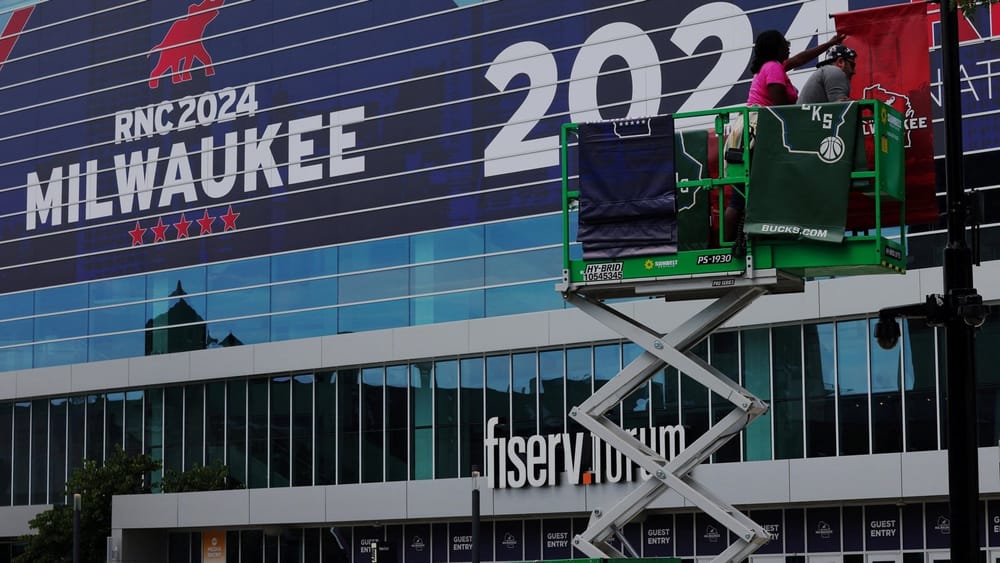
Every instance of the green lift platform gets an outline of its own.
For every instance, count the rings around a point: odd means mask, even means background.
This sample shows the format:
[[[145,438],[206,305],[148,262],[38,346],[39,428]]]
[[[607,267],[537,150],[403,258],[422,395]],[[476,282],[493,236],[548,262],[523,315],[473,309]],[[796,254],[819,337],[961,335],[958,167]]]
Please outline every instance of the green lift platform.
[[[564,125],[561,132],[563,191],[563,280],[555,287],[567,301],[643,349],[643,353],[570,413],[570,417],[652,475],[614,505],[593,510],[587,529],[573,538],[573,546],[593,561],[638,557],[621,530],[670,488],[731,531],[737,540],[712,561],[717,562],[743,561],[770,539],[766,530],[696,480],[691,472],[769,408],[766,403],[691,352],[694,346],[764,294],[803,292],[806,278],[868,274],[900,274],[906,271],[904,152],[905,131],[900,113],[879,101],[862,101],[772,108],[736,107],[676,114],[664,124],[656,118]],[[659,134],[674,154],[660,154],[674,177],[667,182],[675,208],[666,211],[676,228],[672,250],[665,252],[654,243],[650,252],[630,252],[631,235],[626,234],[624,248],[607,250],[604,235],[593,237],[594,225],[602,229],[605,219],[586,219],[590,248],[575,235],[584,231],[584,212],[605,204],[588,201],[588,190],[616,191],[614,173],[605,177],[604,186],[595,186],[580,172],[585,133],[602,124],[597,157],[621,165],[632,150],[658,155],[648,138]],[[604,415],[668,364],[730,402],[736,407],[673,459],[666,459]],[[620,312],[608,300],[640,297],[671,300],[710,299],[706,308],[664,335]],[[734,247],[724,227],[725,185],[745,195],[747,241],[744,252]],[[656,213],[640,205],[640,212],[608,220],[614,230],[633,221],[658,229]],[[675,123],[699,119],[710,131],[675,132]],[[809,226],[809,221],[830,211],[843,222]],[[663,170],[639,171],[663,182]],[[712,144],[702,155],[691,147],[702,142]],[[719,155],[716,163],[706,156],[714,151]],[[634,196],[645,203],[646,193]],[[622,550],[611,542],[618,537]]]

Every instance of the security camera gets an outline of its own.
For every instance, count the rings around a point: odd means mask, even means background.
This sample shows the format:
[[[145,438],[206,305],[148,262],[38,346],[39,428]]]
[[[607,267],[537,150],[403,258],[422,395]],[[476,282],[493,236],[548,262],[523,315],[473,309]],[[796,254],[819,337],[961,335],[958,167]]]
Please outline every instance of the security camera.
[[[891,350],[897,345],[900,334],[900,330],[897,321],[892,318],[880,318],[877,322],[874,328],[875,336],[878,344],[882,349]]]

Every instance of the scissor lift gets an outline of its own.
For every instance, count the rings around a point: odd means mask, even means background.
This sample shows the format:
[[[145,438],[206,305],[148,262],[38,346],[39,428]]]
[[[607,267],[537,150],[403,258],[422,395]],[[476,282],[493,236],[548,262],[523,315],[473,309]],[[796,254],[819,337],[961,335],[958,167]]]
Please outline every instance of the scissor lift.
[[[563,280],[556,287],[570,303],[643,349],[643,353],[580,405],[572,409],[569,416],[652,475],[611,508],[594,510],[587,529],[573,539],[574,546],[590,558],[637,557],[620,531],[669,488],[675,491],[731,531],[737,540],[712,561],[719,563],[744,560],[770,539],[765,529],[695,480],[692,470],[769,409],[766,403],[691,352],[695,345],[762,295],[804,291],[804,277],[906,272],[906,229],[901,227],[896,237],[888,238],[881,225],[886,201],[899,201],[899,224],[904,225],[903,138],[902,119],[896,110],[877,101],[856,101],[874,141],[872,154],[851,172],[852,191],[863,193],[873,201],[872,228],[845,236],[842,243],[817,242],[776,238],[750,238],[744,255],[735,253],[724,232],[721,219],[717,240],[703,248],[660,255],[594,259],[580,259],[576,241],[571,240],[572,225],[581,190],[571,188],[570,141],[580,125],[570,123],[562,127],[563,223]],[[604,415],[668,364],[730,402],[736,407],[672,460],[664,458]],[[661,297],[668,300],[714,299],[707,307],[665,335],[617,311],[606,300],[629,297]],[[745,188],[748,204],[753,205],[750,165],[715,164],[716,173],[676,182],[677,189],[704,190],[719,202],[719,210],[724,210],[723,186],[734,185]],[[740,115],[744,139],[749,138],[750,108],[738,107],[678,114],[673,117],[713,120],[720,155],[724,153],[724,138],[733,115]],[[742,163],[750,163],[749,143],[744,143]],[[617,536],[627,554],[610,543]],[[757,136],[757,146],[767,141]]]

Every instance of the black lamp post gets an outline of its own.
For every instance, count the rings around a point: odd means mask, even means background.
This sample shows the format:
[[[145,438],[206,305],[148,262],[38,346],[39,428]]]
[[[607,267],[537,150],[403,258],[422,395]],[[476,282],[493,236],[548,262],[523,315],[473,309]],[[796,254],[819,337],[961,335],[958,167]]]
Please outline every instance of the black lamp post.
[[[986,311],[973,283],[973,255],[966,240],[969,212],[964,183],[964,160],[959,63],[958,14],[948,1],[935,0],[940,4],[943,108],[945,136],[945,173],[948,239],[943,258],[943,294],[927,296],[926,303],[882,309],[875,333],[881,347],[892,348],[900,336],[896,317],[925,318],[930,325],[945,327],[948,410],[948,470],[950,513],[951,562],[978,562],[979,552],[979,528],[978,499],[979,493],[976,408],[975,332],[985,321]]]
[[[81,527],[81,523],[80,518],[81,514],[81,494],[77,492],[72,495],[73,499],[72,540],[72,563],[80,563]]]

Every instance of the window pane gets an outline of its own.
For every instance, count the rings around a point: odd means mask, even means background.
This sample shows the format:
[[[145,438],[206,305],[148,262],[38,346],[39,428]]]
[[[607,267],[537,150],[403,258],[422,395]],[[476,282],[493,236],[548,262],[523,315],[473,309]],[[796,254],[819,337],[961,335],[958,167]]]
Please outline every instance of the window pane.
[[[433,364],[429,362],[421,362],[411,365],[410,373],[410,397],[412,458],[411,479],[417,480],[433,478],[433,457],[434,453],[433,434],[433,391],[432,387],[433,371]]]
[[[31,405],[31,461],[30,504],[34,505],[45,504],[47,500],[48,470],[48,400],[41,399],[32,401]]]
[[[13,404],[8,402],[0,404],[0,506],[10,506],[12,501],[12,478],[13,456]]]
[[[536,394],[537,376],[537,356],[533,353],[521,353],[512,355],[512,395],[513,435],[527,437],[538,433],[537,426],[537,399]]]
[[[486,419],[498,418],[503,427],[497,429],[498,436],[510,437],[511,433],[510,416],[510,357],[506,355],[486,357]]]
[[[838,394],[840,455],[869,454],[868,439],[869,435],[868,416],[868,385],[867,322],[862,320],[840,322],[836,324],[837,338]]]
[[[146,278],[141,276],[128,277],[90,282],[89,287],[89,306],[94,307],[127,303],[136,303],[144,301],[146,296]]]
[[[648,406],[649,400],[649,384],[644,384],[629,395],[622,402],[622,426],[627,429],[637,429],[643,432],[650,427],[650,415]],[[626,366],[636,359],[642,352],[642,348],[631,342],[625,342],[622,346],[622,366]]]
[[[206,342],[208,348],[227,347],[268,342],[270,334],[269,317],[265,316],[235,321],[227,321],[212,323],[207,326]]]
[[[66,478],[66,438],[68,407],[68,398],[57,398],[50,401],[49,409],[50,413],[49,436],[49,473],[48,477],[49,489],[49,503],[56,504],[64,504],[66,499],[64,494]],[[0,461],[3,457],[3,446],[8,435],[2,434],[4,424],[0,421]],[[0,505],[2,505],[2,486],[0,486]],[[0,469],[0,478],[3,478],[3,471]],[[0,408],[0,419],[4,416]],[[5,464],[1,460],[0,465]]]
[[[1000,359],[1000,349],[997,345],[1000,340],[1000,322],[998,318],[1000,307],[994,306],[989,308],[989,315],[986,322],[980,329],[974,340],[977,384],[976,394],[978,403],[978,417],[979,421],[978,438],[978,445],[985,447],[996,445],[1000,430],[1000,375],[995,367]]]
[[[28,369],[33,367],[33,348],[30,344],[13,348],[2,348],[6,346],[31,343],[33,340],[34,322],[31,318],[22,320],[0,322],[0,371],[11,371],[21,369]],[[0,301],[1,306],[4,301]]]
[[[230,477],[237,483],[245,486],[247,482],[247,384],[246,380],[233,380],[226,383],[227,401],[226,416],[227,450],[227,461]]]
[[[209,292],[270,283],[270,258],[257,258],[210,265],[206,267],[206,287]]]
[[[225,463],[225,456],[226,410],[226,383],[220,381],[205,384],[205,464],[210,465],[216,462]]]
[[[27,402],[14,403],[13,410],[13,420],[14,424],[13,433],[13,505],[29,505],[29,482],[31,403]]]
[[[774,459],[794,459],[803,457],[803,448],[804,433],[802,396],[803,392],[801,327],[797,325],[772,328],[773,401],[772,405],[774,432]]]
[[[163,469],[165,473],[169,470],[180,472],[184,470],[183,452],[184,408],[184,387],[177,386],[166,388],[164,392],[164,415],[163,432],[164,436],[163,453]]]
[[[486,225],[486,252],[497,252],[533,247],[543,244],[562,244],[562,230],[561,215],[557,214],[509,221]]]
[[[565,401],[564,392],[565,388],[564,375],[564,352],[560,350],[547,350],[539,353],[539,403],[540,407],[539,426],[539,433],[544,434],[561,433],[565,431],[565,413],[564,409]]]
[[[742,331],[742,363],[744,367],[744,387],[763,401],[770,402],[771,398],[770,375],[770,331],[764,328]],[[744,461],[767,460],[771,459],[771,411],[752,421],[745,431]],[[688,444],[693,438],[688,435]]]
[[[163,389],[149,389],[145,391],[144,410],[145,420],[144,437],[144,453],[151,456],[154,461],[163,461]],[[157,485],[161,482],[162,469],[154,472],[151,476],[151,485]],[[70,427],[72,430],[72,421]]]
[[[309,278],[332,275],[338,273],[338,248],[330,247],[273,256],[270,259],[271,281],[275,282]]]
[[[458,459],[458,434],[457,430],[458,410],[458,363],[454,360],[436,362],[434,370],[435,386],[435,441],[436,463],[435,478],[451,478],[459,476]]]
[[[683,373],[680,378],[681,421],[685,429],[685,434],[689,444],[707,431],[709,423],[709,399],[708,390],[705,386]],[[702,341],[691,351],[703,359],[707,359],[708,346],[706,341]]]
[[[937,379],[935,355],[935,329],[927,326],[923,319],[902,321],[902,338],[904,357],[904,365],[906,418],[906,451],[930,451],[938,448],[937,433]]]
[[[739,333],[734,331],[714,333],[710,339],[710,364],[738,383],[740,381],[739,348]],[[716,462],[740,462],[741,442],[742,432],[730,438],[728,442],[713,455],[712,460]],[[710,393],[711,421],[713,425],[734,410],[735,406],[728,400],[714,393]]]
[[[806,413],[806,457],[837,456],[836,439],[836,392],[834,346],[834,326],[831,322],[821,324],[808,324],[803,327],[804,365]]]
[[[560,273],[560,265],[562,261],[562,249],[558,247],[486,257],[485,266],[485,283],[489,285],[513,283],[557,277]]]
[[[86,455],[88,459],[95,461],[99,465],[103,465],[104,455],[104,394],[88,395],[86,399],[87,401],[86,417],[87,433],[86,445],[87,451]]]
[[[384,371],[382,367],[366,368],[361,371],[362,426],[361,457],[362,482],[381,482],[384,478],[384,468],[385,464],[383,456],[384,427]]]
[[[87,336],[87,312],[74,313],[41,317],[36,318],[34,322],[34,334],[36,340],[41,341],[83,337]],[[42,367],[86,362],[87,344],[85,339],[79,339],[39,344],[34,347],[34,367]]]
[[[345,307],[341,308],[339,314],[339,332],[346,333],[409,326],[409,307],[406,299]]]
[[[264,378],[248,380],[247,387],[247,419],[248,433],[247,480],[248,488],[262,488],[268,486],[269,466],[268,443],[268,422],[269,380]]]
[[[404,481],[409,477],[408,446],[409,441],[408,424],[409,419],[408,398],[408,368],[405,364],[386,367],[386,404],[392,406],[386,414],[386,446],[387,450],[386,461],[386,481]]]
[[[485,231],[484,226],[473,226],[429,233],[418,234],[410,236],[410,262],[415,263],[483,254],[485,245],[484,241]]]
[[[336,304],[338,295],[338,280],[334,278],[322,279],[276,285],[271,287],[271,311],[276,312],[310,308]]]
[[[341,370],[338,374],[338,437],[337,441],[339,462],[338,463],[338,483],[343,484],[359,483],[360,473],[360,462],[359,458],[360,438],[360,417],[359,374],[357,369]]]
[[[315,401],[316,407],[315,417],[316,449],[315,459],[316,467],[316,485],[328,485],[336,483],[336,430],[337,412],[336,389],[336,372],[326,372],[318,375],[316,379]]]
[[[77,284],[67,286],[42,289],[34,292],[34,314],[42,314],[88,308],[88,284]]]
[[[189,470],[196,465],[204,465],[204,387],[201,383],[185,386],[185,399],[184,466],[185,470]]]
[[[592,392],[592,377],[593,371],[592,350],[589,346],[588,347],[566,349],[566,405],[565,412],[569,413],[573,407],[579,406]],[[574,433],[584,430],[576,421],[569,420],[569,433]]]
[[[553,281],[543,281],[535,283],[487,289],[485,293],[485,316],[490,317],[532,312],[563,309],[565,305],[561,297],[553,288]]]
[[[873,453],[888,453],[901,452],[903,443],[901,381],[901,348],[897,346],[890,350],[884,350],[878,345],[874,335],[874,325],[878,319],[869,319],[870,333],[871,382],[872,436]]]
[[[460,407],[459,444],[461,453],[460,470],[463,476],[475,466],[484,475],[486,471],[483,455],[484,441],[484,362],[482,358],[465,358],[460,361],[460,380],[461,386]]]
[[[135,390],[125,392],[125,450],[128,455],[133,456],[142,453],[143,429],[143,391]]]
[[[70,397],[69,404],[69,420],[67,429],[68,435],[68,443],[67,476],[71,476],[74,469],[81,467],[85,456],[86,424],[85,410],[86,406],[86,399],[82,396]]]
[[[482,258],[454,261],[414,267],[410,270],[410,293],[415,295],[429,293],[482,287],[484,278]]]
[[[654,427],[672,426],[679,425],[680,421],[679,414],[680,407],[679,400],[679,374],[676,369],[668,366],[652,377],[651,382],[652,422]]]
[[[230,291],[214,294],[210,294],[207,298],[207,306],[208,320],[215,321],[251,315],[265,314],[270,312],[270,288],[263,287],[236,291]]]
[[[147,284],[147,291],[155,291],[158,297],[174,296],[167,299],[162,299],[146,303],[146,314],[145,353],[148,355],[205,349],[206,343],[206,298],[203,294],[190,296],[181,285],[181,281],[177,281],[177,287],[172,291],[164,291],[159,288],[151,289],[152,282]],[[200,292],[204,292],[204,272],[202,269],[199,282]],[[163,279],[164,286],[170,283]]]
[[[409,272],[405,269],[396,269],[391,270],[345,276],[339,279],[338,298],[340,303],[352,303],[406,296],[409,284]]]
[[[295,375],[292,380],[293,392],[292,433],[292,477],[294,486],[312,485],[313,459],[313,386],[314,378],[312,374]]]
[[[276,314],[270,317],[270,341],[276,341],[330,335],[337,333],[338,321],[338,310],[334,308],[324,309],[294,313]]]
[[[107,393],[106,399],[105,426],[106,424],[105,435],[108,454],[116,447],[124,448],[124,393],[121,392]]]
[[[12,319],[22,317],[28,317],[34,314],[34,295],[30,292],[23,292],[0,295],[0,320]]]
[[[350,272],[408,264],[409,255],[409,242],[407,238],[401,237],[397,238],[374,241],[340,247],[340,272]]]
[[[186,269],[146,274],[146,294],[148,299],[160,299],[172,296],[179,297],[183,295],[198,294],[206,292],[206,267],[201,266]]]
[[[482,318],[484,317],[484,290],[474,290],[440,295],[412,298],[410,302],[412,324],[416,325]]]
[[[290,419],[291,401],[290,378],[285,376],[271,378],[270,386],[270,487],[282,487],[290,485],[290,465],[291,461],[290,450]]]

